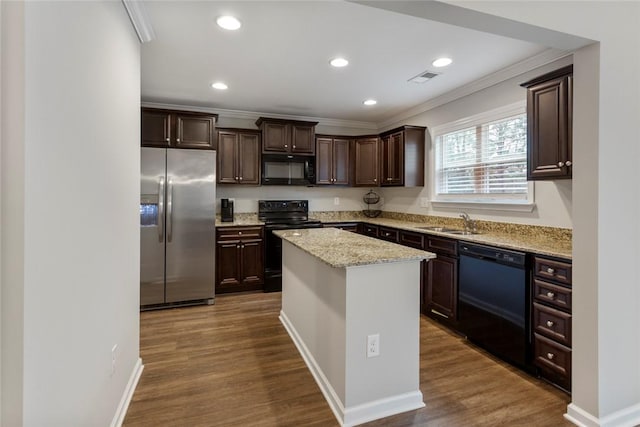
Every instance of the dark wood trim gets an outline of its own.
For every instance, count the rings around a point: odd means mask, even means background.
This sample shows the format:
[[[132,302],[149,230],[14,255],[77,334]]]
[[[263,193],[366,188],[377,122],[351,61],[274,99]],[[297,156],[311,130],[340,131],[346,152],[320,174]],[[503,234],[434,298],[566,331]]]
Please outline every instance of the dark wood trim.
[[[569,74],[573,74],[573,64],[565,67],[558,69],[537,77],[526,82],[520,84],[521,87],[527,88],[559,77],[563,77]]]
[[[264,122],[278,123],[281,124],[292,124],[306,126],[315,126],[320,122],[306,121],[294,120],[286,119],[282,119],[263,117],[258,118],[255,123],[259,128]]]

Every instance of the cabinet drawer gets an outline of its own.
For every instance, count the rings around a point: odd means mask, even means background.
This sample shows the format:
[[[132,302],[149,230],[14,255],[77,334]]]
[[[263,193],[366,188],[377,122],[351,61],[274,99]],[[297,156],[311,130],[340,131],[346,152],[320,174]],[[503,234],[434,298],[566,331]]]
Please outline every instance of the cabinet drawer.
[[[558,308],[571,311],[572,305],[572,289],[550,283],[536,279],[534,281],[534,298],[539,301],[548,303]]]
[[[378,226],[374,225],[364,224],[362,224],[362,234],[372,237],[378,237],[378,230],[379,232]]]
[[[535,342],[534,344],[535,350],[534,364],[544,370],[548,370],[566,379],[570,379],[571,375],[571,349],[564,346],[538,334],[535,334]]]
[[[424,247],[425,241],[424,243],[425,237],[423,234],[404,231],[401,231],[399,237],[399,243],[405,246],[407,246],[422,250]]]
[[[447,239],[430,236],[428,236],[427,241],[426,250],[430,250],[435,252],[444,253],[452,255],[457,255],[457,243],[455,240],[451,240]]]
[[[538,277],[566,284],[571,285],[572,281],[572,264],[538,257],[534,257],[534,275]]]
[[[378,236],[380,239],[396,243],[399,241],[399,230],[391,228],[383,227],[379,227]]]
[[[230,240],[261,240],[263,237],[263,227],[226,227],[222,228],[217,228],[217,241]]]
[[[571,348],[571,315],[542,305],[534,302],[533,311],[533,324],[535,332],[550,338]]]

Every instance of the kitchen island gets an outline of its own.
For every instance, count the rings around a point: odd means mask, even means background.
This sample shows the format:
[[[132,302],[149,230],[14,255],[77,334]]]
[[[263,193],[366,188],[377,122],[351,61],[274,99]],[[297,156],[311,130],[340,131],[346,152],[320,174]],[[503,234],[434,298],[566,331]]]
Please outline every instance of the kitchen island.
[[[419,336],[420,266],[422,260],[435,258],[434,254],[332,228],[320,229],[286,230],[273,232],[283,239],[283,279],[281,321],[297,347],[341,425],[350,426],[423,407],[422,393],[419,388]]]

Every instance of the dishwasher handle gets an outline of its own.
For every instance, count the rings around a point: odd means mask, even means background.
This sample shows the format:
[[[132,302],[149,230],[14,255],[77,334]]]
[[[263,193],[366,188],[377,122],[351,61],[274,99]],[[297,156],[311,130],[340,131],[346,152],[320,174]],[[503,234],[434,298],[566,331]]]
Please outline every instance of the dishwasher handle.
[[[474,244],[469,244],[465,242],[459,242],[459,254],[473,257],[489,261],[495,262],[520,268],[524,268],[526,261],[526,254],[521,252],[487,246]]]

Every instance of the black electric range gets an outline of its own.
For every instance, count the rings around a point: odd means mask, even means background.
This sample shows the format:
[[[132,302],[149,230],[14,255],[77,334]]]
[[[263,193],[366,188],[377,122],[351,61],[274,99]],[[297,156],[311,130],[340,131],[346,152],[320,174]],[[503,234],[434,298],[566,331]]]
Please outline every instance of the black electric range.
[[[273,230],[313,228],[321,228],[323,225],[319,220],[308,220],[308,200],[258,200],[258,216],[259,220],[265,223],[265,277],[264,292],[274,292],[282,290],[282,243],[281,239],[273,234]]]

